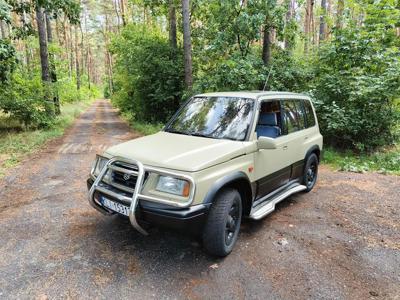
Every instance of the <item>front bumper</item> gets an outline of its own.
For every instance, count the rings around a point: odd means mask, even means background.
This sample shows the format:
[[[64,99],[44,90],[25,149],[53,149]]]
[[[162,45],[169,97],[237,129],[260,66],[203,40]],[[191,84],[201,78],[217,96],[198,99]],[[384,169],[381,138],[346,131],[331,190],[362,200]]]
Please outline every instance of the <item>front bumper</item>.
[[[160,204],[147,201],[139,201],[135,210],[135,218],[139,224],[145,223],[165,227],[171,228],[190,233],[197,234],[201,231],[205,222],[208,211],[210,207],[210,204],[204,204],[196,205],[185,208],[173,208]],[[102,194],[101,192],[97,191],[93,196],[94,200],[92,204],[96,206],[95,208],[106,214],[115,214],[115,212],[109,210],[101,205],[99,201],[95,199],[103,195],[116,202],[127,205],[118,199],[109,195]],[[94,181],[91,177],[87,181],[88,190],[90,191],[93,185]]]

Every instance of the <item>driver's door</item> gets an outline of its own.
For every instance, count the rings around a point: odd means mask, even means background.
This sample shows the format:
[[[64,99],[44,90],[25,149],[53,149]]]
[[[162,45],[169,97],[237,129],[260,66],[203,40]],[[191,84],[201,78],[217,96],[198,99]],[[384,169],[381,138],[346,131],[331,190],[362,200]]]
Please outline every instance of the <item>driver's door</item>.
[[[260,149],[255,152],[254,161],[255,162],[254,169],[254,173],[256,181],[256,199],[260,198],[270,193],[281,186],[285,184],[289,181],[291,173],[291,165],[288,148],[289,141],[290,137],[287,135],[283,135],[283,126],[282,128],[283,121],[281,111],[281,104],[279,100],[269,100],[261,103],[256,130],[257,138],[263,130],[258,129],[263,126],[259,124],[263,114],[269,114],[273,113],[276,114],[276,124],[273,122],[265,126],[271,126],[275,125],[280,128],[280,132],[278,136],[267,136],[271,138],[275,138],[278,143],[277,149]],[[264,130],[264,132],[269,132],[268,130]]]

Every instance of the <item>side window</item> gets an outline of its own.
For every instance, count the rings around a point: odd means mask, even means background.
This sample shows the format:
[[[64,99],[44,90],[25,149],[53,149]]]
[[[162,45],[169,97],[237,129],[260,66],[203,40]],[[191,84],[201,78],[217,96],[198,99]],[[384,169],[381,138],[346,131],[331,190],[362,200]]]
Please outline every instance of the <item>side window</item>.
[[[307,128],[312,127],[316,124],[314,113],[310,102],[309,100],[305,100],[304,103],[305,110],[306,114],[306,118]]]
[[[285,133],[288,134],[301,130],[305,128],[305,120],[304,111],[300,100],[282,100],[283,117],[285,128]]]

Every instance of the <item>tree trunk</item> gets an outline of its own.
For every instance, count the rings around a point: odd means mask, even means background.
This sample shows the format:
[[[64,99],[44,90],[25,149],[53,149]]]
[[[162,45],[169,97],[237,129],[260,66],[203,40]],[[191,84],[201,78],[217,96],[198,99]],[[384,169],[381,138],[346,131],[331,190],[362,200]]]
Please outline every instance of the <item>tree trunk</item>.
[[[289,0],[286,14],[286,27],[291,22],[294,16],[295,0]],[[284,44],[284,48],[287,49],[292,48],[293,46],[292,40],[289,40],[287,36],[285,36]]]
[[[174,0],[169,0],[169,38],[171,47],[175,50],[176,48],[177,50],[177,37],[176,18],[176,11],[175,7]]]
[[[35,6],[39,40],[40,52],[41,70],[41,74],[42,82],[45,88],[45,107],[48,114],[51,115],[53,114],[52,106],[49,105],[50,100],[49,99],[49,89],[51,81],[50,77],[49,66],[49,61],[47,39],[45,17],[43,12],[43,8],[39,6],[38,1],[36,1],[36,8]]]
[[[126,26],[127,22],[126,21],[125,3],[123,2],[126,0],[120,0],[121,15],[122,19],[123,26]]]
[[[119,1],[117,0],[112,0],[113,2],[114,9],[117,19],[117,28],[119,33],[120,29],[120,25],[121,21],[119,13],[119,7],[118,9]]]
[[[81,84],[80,71],[79,52],[79,47],[78,30],[76,24],[74,29],[75,35],[75,60],[76,78],[76,85],[78,92],[80,89]]]
[[[185,68],[185,81],[186,85],[189,90],[192,89],[193,82],[192,73],[192,55],[191,51],[192,51],[191,39],[190,24],[190,19],[189,0],[182,0],[182,4],[183,26],[183,32],[184,46]]]
[[[69,37],[70,41],[69,42],[69,58],[70,62],[69,63],[70,75],[71,79],[72,77],[74,66],[74,43],[72,30],[72,26],[69,22]]]
[[[38,30],[39,41],[40,51],[41,69],[42,71],[42,80],[46,82],[50,82],[49,68],[48,49],[46,31],[45,20],[43,10],[40,6],[36,6],[36,14]]]
[[[319,29],[319,40],[320,42],[324,40],[325,40],[326,36],[326,29],[327,31],[326,24],[327,6],[327,1],[325,0],[321,0],[321,11]]]
[[[305,39],[304,50],[307,54],[309,48],[310,36],[312,28],[313,9],[314,1],[315,0],[306,0],[306,8],[304,26],[304,31]]]
[[[343,25],[343,21],[344,5],[344,0],[338,0],[337,7],[337,11],[336,28],[338,29],[342,29]]]
[[[271,56],[271,33],[270,29],[266,26],[264,28],[263,41],[262,56],[262,60],[263,60],[265,66],[267,66],[270,64]]]
[[[113,93],[113,87],[112,64],[112,59],[111,54],[107,51],[106,55],[107,57],[107,64],[108,74],[109,94],[112,95]]]
[[[87,63],[86,61],[87,67],[88,84],[89,91],[90,89],[91,91],[91,50],[90,46],[88,46],[87,53]]]
[[[6,38],[6,30],[4,24],[2,20],[0,20],[0,26],[1,38],[4,39]]]
[[[51,80],[53,84],[57,83],[57,76],[55,64],[54,59],[54,55],[50,53],[49,54],[49,59],[50,65],[49,63],[50,69],[50,74]],[[49,46],[53,41],[53,37],[50,18],[49,17],[47,13],[45,15],[47,34],[47,39]],[[57,115],[61,113],[60,108],[60,104],[59,99],[58,92],[57,88],[55,88],[53,98],[54,108]]]

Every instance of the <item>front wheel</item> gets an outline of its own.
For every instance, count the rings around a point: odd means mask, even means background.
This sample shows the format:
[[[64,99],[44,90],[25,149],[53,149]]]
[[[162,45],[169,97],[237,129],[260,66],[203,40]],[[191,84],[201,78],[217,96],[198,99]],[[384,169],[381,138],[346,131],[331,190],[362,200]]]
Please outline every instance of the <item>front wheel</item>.
[[[204,247],[208,253],[222,257],[227,256],[232,250],[237,240],[241,222],[242,212],[242,204],[241,197],[238,191],[234,189],[225,189],[220,193],[219,193],[211,207],[204,229],[202,237]]]
[[[306,192],[308,192],[312,190],[317,180],[318,170],[318,159],[317,154],[313,153],[307,158],[304,170],[303,179],[303,183],[306,187],[305,193]]]

